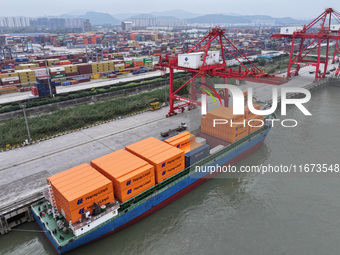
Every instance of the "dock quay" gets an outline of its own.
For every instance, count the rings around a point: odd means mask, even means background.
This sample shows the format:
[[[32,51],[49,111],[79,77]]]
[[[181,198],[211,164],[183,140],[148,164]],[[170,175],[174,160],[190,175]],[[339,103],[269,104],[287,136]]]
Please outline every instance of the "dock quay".
[[[188,111],[170,118],[165,117],[168,110],[166,107],[160,110],[151,112],[147,112],[123,119],[107,123],[87,129],[72,133],[32,145],[1,153],[0,164],[0,188],[2,192],[0,199],[0,235],[8,233],[15,227],[25,222],[29,222],[33,220],[30,210],[30,205],[42,199],[44,192],[47,187],[46,181],[46,177],[68,169],[74,166],[91,160],[105,154],[109,153],[133,142],[137,139],[143,139],[150,136],[159,137],[159,130],[168,130],[170,126],[177,126],[182,122],[187,122],[192,130],[194,124],[188,123],[191,119]],[[325,79],[314,82],[313,75],[308,75],[308,68],[299,76],[293,77],[291,81],[281,86],[294,87],[300,87],[305,88],[312,92],[329,85],[339,85],[339,79],[329,77]],[[270,85],[247,82],[239,87],[253,87],[258,100],[271,103]],[[292,94],[291,97],[299,97],[299,94]]]

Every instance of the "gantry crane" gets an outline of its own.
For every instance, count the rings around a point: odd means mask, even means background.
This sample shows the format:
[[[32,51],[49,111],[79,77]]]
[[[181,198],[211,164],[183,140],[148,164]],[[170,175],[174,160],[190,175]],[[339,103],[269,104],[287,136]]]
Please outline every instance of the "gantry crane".
[[[201,64],[199,68],[190,68],[179,65],[178,56],[162,55],[160,56],[159,63],[154,66],[154,69],[164,71],[169,68],[170,91],[169,95],[170,107],[167,117],[172,116],[176,114],[175,110],[179,110],[184,111],[185,106],[191,109],[191,107],[200,106],[202,103],[196,100],[196,95],[204,93],[204,90],[196,89],[195,83],[196,77],[201,77],[202,88],[208,86],[205,81],[206,75],[223,77],[226,84],[226,79],[231,78],[275,85],[281,85],[287,81],[281,77],[270,76],[262,70],[260,69],[243,54],[225,35],[225,30],[217,27],[210,30],[208,34],[185,54],[196,53],[201,53]],[[175,69],[186,71],[191,73],[191,79],[188,81],[175,91],[174,90],[173,75]],[[221,48],[222,60],[209,65],[207,59],[212,51],[209,52],[210,47],[214,42]],[[175,94],[190,83],[191,82],[190,96],[186,99]],[[230,56],[240,64],[237,68],[227,67],[226,55],[230,53]],[[229,95],[228,90],[224,90],[221,97],[224,101],[224,105],[228,107],[229,101]],[[175,100],[183,102],[184,103],[175,106]],[[225,44],[229,45],[229,48],[225,46]],[[236,55],[240,55],[239,59]]]
[[[315,80],[322,78],[325,78],[329,59],[329,45],[331,40],[336,40],[336,48],[333,55],[333,63],[340,50],[338,47],[338,41],[340,38],[340,32],[339,28],[340,20],[340,14],[331,8],[328,8],[309,24],[304,26],[301,30],[292,31],[292,33],[288,34],[283,33],[279,34],[273,34],[272,37],[276,37],[291,38],[291,45],[289,63],[287,73],[287,77],[294,75],[298,75],[300,67],[300,65],[310,65],[316,67]],[[326,44],[326,54],[324,59],[321,58],[321,48],[324,41]],[[314,49],[318,49],[317,60],[310,59],[310,54]],[[294,57],[294,44],[298,42],[299,44],[299,48],[297,53]],[[323,73],[319,74],[320,66],[322,64],[324,65],[324,69]],[[307,45],[303,45],[307,39],[312,40]],[[296,65],[296,69],[291,72],[292,65]],[[333,21],[337,24],[332,24]]]

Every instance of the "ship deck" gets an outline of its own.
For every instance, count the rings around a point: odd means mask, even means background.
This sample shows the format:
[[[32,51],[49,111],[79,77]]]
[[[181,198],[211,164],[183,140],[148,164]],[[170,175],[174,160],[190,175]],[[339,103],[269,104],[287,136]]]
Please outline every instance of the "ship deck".
[[[62,244],[67,244],[71,239],[75,238],[75,236],[70,228],[68,228],[68,233],[64,233],[58,229],[57,222],[53,217],[53,215],[48,215],[47,213],[43,212],[43,207],[44,205],[48,206],[48,201],[44,201],[43,203],[32,206],[32,210],[35,214],[40,216],[41,222],[44,226],[45,224],[46,229],[49,229],[51,235],[60,246],[62,246]],[[55,228],[57,230],[56,234],[52,233]],[[43,215],[40,215],[41,211]],[[39,212],[39,207],[41,209],[40,210]],[[43,231],[47,231],[49,230],[45,230]]]

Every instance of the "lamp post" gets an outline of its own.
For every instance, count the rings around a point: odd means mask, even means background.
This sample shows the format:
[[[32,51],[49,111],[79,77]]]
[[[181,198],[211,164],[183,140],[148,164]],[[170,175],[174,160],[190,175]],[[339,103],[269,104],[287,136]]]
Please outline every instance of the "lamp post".
[[[47,63],[45,51],[45,43],[42,43],[41,45],[43,52],[45,64],[46,71],[48,84],[50,95],[52,98],[53,94],[52,96],[52,91],[50,81],[50,76]]]
[[[23,111],[25,122],[28,135],[28,138],[30,144],[32,141],[31,134],[30,136],[30,131],[27,118],[26,111],[26,103],[21,103],[19,104],[21,109],[23,109]]]

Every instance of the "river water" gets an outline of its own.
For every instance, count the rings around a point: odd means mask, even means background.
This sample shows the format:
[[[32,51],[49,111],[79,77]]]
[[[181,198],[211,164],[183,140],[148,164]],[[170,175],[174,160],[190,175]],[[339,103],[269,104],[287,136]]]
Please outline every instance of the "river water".
[[[156,213],[122,231],[69,253],[70,254],[205,254],[250,254],[254,255],[273,254],[297,254],[302,255],[339,254],[340,228],[340,173],[307,174],[277,174],[245,173],[233,178],[218,178],[210,180]],[[330,86],[313,93],[311,101],[305,106],[314,116],[304,116],[296,107],[289,107],[287,118],[294,118],[299,122],[296,128],[285,128],[280,125],[272,128],[264,143],[259,150],[236,165],[236,166],[268,164],[276,165],[305,164],[334,164],[339,163],[340,154],[339,150],[340,138],[339,132],[340,124],[340,88]],[[42,233],[37,232],[39,229],[35,223],[28,223],[21,226],[16,230],[32,230],[32,232],[13,231],[7,235],[0,237],[0,254],[56,254]]]

